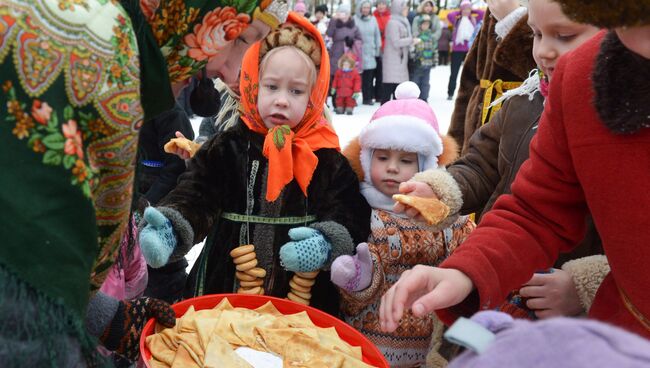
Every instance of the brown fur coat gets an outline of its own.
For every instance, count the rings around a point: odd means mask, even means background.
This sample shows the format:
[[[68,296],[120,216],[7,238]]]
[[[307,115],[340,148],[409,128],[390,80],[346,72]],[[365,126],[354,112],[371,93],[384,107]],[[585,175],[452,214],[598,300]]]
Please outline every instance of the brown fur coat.
[[[499,79],[505,82],[520,82],[526,79],[530,70],[536,67],[532,54],[532,32],[527,24],[528,17],[524,15],[503,40],[498,41],[495,31],[496,19],[487,11],[483,25],[466,58],[461,76],[460,85],[448,133],[453,138],[461,145],[461,155],[466,152],[469,139],[472,135],[481,125],[481,118],[485,89],[480,87],[480,82],[483,78],[492,82]]]

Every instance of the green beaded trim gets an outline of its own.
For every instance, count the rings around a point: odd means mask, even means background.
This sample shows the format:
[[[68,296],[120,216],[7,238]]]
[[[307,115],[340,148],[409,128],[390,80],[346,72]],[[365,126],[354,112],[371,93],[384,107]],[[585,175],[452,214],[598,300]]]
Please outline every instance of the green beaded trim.
[[[269,224],[276,225],[294,225],[303,224],[316,221],[316,215],[311,215],[299,217],[267,217],[250,215],[246,215],[231,213],[223,213],[221,217],[228,220],[235,222],[250,223]]]

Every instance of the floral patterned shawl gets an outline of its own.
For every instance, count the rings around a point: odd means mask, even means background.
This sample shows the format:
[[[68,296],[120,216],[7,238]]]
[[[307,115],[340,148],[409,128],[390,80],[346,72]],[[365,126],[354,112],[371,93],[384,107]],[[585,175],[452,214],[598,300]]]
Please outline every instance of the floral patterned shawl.
[[[133,21],[137,36],[141,63],[145,66],[142,70],[142,102],[145,112],[145,121],[173,107],[174,101],[171,84],[181,82],[194,75],[207,64],[208,60],[236,38],[250,23],[254,12],[258,9],[259,0],[139,0],[139,3],[125,0],[122,4]],[[263,1],[265,6],[271,1]]]

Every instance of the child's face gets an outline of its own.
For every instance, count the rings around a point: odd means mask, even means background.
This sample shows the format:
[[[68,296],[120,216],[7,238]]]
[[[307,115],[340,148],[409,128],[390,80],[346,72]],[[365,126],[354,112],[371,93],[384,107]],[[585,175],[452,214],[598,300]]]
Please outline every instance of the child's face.
[[[550,0],[529,0],[529,14],[528,23],[534,33],[533,56],[537,64],[544,73],[550,80],[559,57],[577,47],[597,33],[598,29],[594,26],[573,22],[563,13],[559,4]]]
[[[370,172],[372,185],[382,193],[389,196],[399,193],[399,185],[403,182],[407,181],[413,177],[418,171],[418,158],[416,153],[395,150],[377,149],[373,152],[371,163],[371,168]]]
[[[352,68],[352,66],[350,62],[348,61],[344,61],[342,64],[343,69],[344,69],[348,70]]]
[[[264,72],[260,77],[257,107],[260,115],[266,127],[270,129],[279,125],[289,125],[292,129],[299,124],[305,113],[311,91],[310,70],[303,58],[296,54],[298,51],[287,48],[279,51],[269,57]]]
[[[430,22],[422,22],[420,25],[421,32],[422,31],[424,31],[429,29],[430,27]]]

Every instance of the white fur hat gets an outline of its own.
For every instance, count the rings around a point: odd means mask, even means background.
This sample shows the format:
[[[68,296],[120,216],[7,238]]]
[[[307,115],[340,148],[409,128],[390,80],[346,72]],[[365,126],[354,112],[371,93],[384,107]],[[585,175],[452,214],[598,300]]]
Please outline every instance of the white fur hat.
[[[419,170],[422,171],[438,167],[438,157],[443,153],[443,145],[439,130],[437,119],[431,107],[424,101],[419,99],[420,90],[416,84],[410,81],[401,83],[395,91],[396,100],[389,101],[380,107],[372,117],[370,122],[362,130],[359,137],[359,141],[361,148],[360,159],[366,181],[370,179],[370,163],[374,149],[391,149],[418,153]]]

